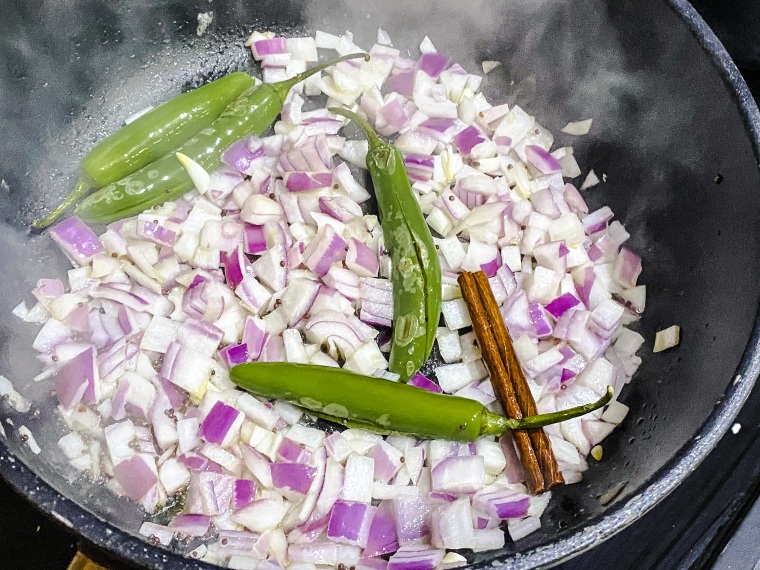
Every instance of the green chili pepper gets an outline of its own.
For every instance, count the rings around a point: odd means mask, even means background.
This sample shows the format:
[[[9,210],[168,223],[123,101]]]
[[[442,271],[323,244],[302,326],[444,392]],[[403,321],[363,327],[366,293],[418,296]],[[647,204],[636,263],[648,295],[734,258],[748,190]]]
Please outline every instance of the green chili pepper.
[[[310,69],[290,79],[272,84],[262,84],[247,90],[225,108],[224,112],[207,127],[161,158],[118,180],[103,187],[80,203],[73,213],[87,223],[108,223],[137,214],[153,206],[179,197],[192,188],[192,181],[177,158],[176,153],[184,154],[208,171],[218,166],[221,153],[234,142],[250,134],[262,134],[271,126],[279,115],[289,90],[298,83],[320,71],[339,62],[360,57],[369,58],[367,54],[360,53],[347,55]]]
[[[383,434],[396,433],[428,439],[443,439],[455,441],[474,441],[483,436],[497,436],[511,430],[537,428],[582,416],[607,404],[613,396],[612,388],[598,401],[581,406],[553,413],[536,415],[517,420],[492,413],[478,402],[470,399],[430,392],[412,386],[383,379],[359,375],[346,370],[320,366],[275,362],[271,363],[248,363],[235,366],[231,369],[231,379],[239,387],[266,398],[284,400],[324,419],[349,427],[359,427]]]
[[[364,130],[369,142],[366,164],[371,176],[379,208],[385,243],[392,259],[393,309],[393,337],[388,369],[400,375],[402,381],[407,382],[427,359],[431,352],[440,318],[442,289],[440,264],[433,240],[422,212],[413,192],[401,153],[392,145],[381,140],[368,122],[356,114],[337,107],[329,110],[353,120]]]
[[[254,85],[254,78],[244,72],[236,72],[174,97],[120,129],[100,142],[82,160],[82,173],[73,190],[56,209],[43,219],[36,222],[32,226],[39,228],[46,227],[72,206],[87,193],[116,181],[151,163],[180,146],[184,142],[211,124],[236,99],[245,91]]]

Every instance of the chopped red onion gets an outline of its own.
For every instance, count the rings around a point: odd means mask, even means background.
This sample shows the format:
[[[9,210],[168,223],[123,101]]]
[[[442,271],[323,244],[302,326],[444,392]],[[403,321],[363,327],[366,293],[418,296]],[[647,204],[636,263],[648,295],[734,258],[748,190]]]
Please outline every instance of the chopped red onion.
[[[636,286],[637,280],[642,270],[641,259],[638,255],[626,248],[622,247],[617,258],[613,271],[613,277],[617,283],[627,288],[632,288]]]
[[[248,349],[247,344],[230,344],[223,348],[219,352],[219,357],[229,369],[236,365],[249,361]]]
[[[567,262],[566,258],[569,250],[562,241],[557,242],[548,242],[534,247],[533,252],[533,256],[540,265],[557,273],[564,274],[567,268]]]
[[[432,545],[440,548],[458,549],[471,547],[474,540],[473,515],[469,498],[463,497],[450,503],[437,506],[432,513]]]
[[[250,361],[256,361],[260,355],[268,337],[265,331],[265,324],[263,320],[249,316],[245,322],[242,337],[242,343],[246,345]]]
[[[279,243],[272,246],[260,257],[251,265],[257,278],[272,291],[280,291],[285,288],[289,281],[289,271],[287,251],[284,244]]]
[[[426,155],[410,153],[404,157],[404,162],[410,179],[413,181],[425,182],[429,180],[433,177],[434,169],[434,158],[430,155]]]
[[[319,172],[310,172],[290,171],[284,173],[285,187],[292,192],[300,192],[319,189],[332,186],[333,173],[329,171]]]
[[[250,262],[244,252],[242,244],[234,251],[229,254],[222,254],[221,260],[224,267],[226,281],[232,289],[243,281],[244,276],[250,272]]]
[[[244,418],[244,415],[238,410],[219,401],[212,408],[204,420],[200,427],[200,436],[208,442],[219,444],[223,447],[229,446],[237,437]]]
[[[345,262],[347,267],[360,277],[377,277],[379,270],[379,260],[377,254],[369,247],[355,238],[351,238],[346,255]]]
[[[186,510],[191,513],[213,516],[223,513],[228,509],[233,494],[234,478],[219,472],[203,471],[197,471],[192,473],[186,500]]]
[[[311,455],[300,445],[285,437],[278,447],[276,457],[277,461],[287,463],[308,463]]]
[[[538,338],[542,338],[551,335],[553,328],[550,318],[546,314],[547,312],[542,305],[535,303],[529,304],[529,311],[530,319],[533,325],[535,336]]]
[[[416,372],[409,381],[408,384],[425,390],[437,393],[442,393],[442,390],[440,386],[419,372]]]
[[[263,253],[267,248],[263,226],[250,224],[246,223],[244,227],[243,245],[245,253],[257,255]]]
[[[438,566],[444,558],[445,550],[434,549],[424,545],[406,545],[400,547],[390,558],[388,562],[388,570],[432,570]]]
[[[247,479],[236,479],[233,486],[232,507],[235,511],[249,505],[255,500],[257,487],[254,481]]]
[[[352,219],[363,215],[361,208],[358,204],[349,198],[344,196],[335,196],[331,197],[320,197],[318,202],[320,211],[342,222],[347,222]]]
[[[332,153],[329,148],[327,140],[324,136],[318,136],[307,139],[302,145],[293,147],[280,157],[279,167],[285,172],[292,171],[302,171],[306,172],[331,170],[333,168]]]
[[[285,360],[284,343],[282,337],[274,336],[269,336],[262,350],[260,361],[265,362],[279,362]]]
[[[162,246],[173,247],[176,242],[177,237],[177,233],[159,224],[145,220],[147,221],[138,222],[138,235],[142,236],[156,244]]]
[[[216,353],[224,334],[222,330],[209,322],[189,318],[180,325],[177,331],[177,341],[185,347],[198,352],[206,356],[211,357]]]
[[[415,79],[415,75],[414,71],[410,70],[390,75],[384,84],[384,91],[391,93],[397,93],[407,98],[412,98]]]
[[[243,393],[238,396],[235,404],[236,408],[245,414],[248,419],[266,430],[272,430],[281,422],[280,415],[267,403],[260,401],[249,394]]]
[[[179,514],[167,525],[176,532],[186,536],[195,536],[193,537],[203,536],[208,532],[210,525],[210,519],[207,515],[191,514]]]
[[[477,493],[473,496],[473,506],[480,509],[493,517],[504,520],[506,519],[521,518],[527,516],[530,502],[529,498],[526,494],[516,493],[508,488],[500,488],[493,486],[485,489]]]
[[[311,242],[304,252],[304,264],[315,273],[321,277],[327,274],[332,264],[345,259],[348,244],[340,237],[330,225],[326,225],[322,230]]]
[[[342,564],[347,567],[356,566],[360,558],[361,552],[361,548],[351,545],[342,545],[327,541],[316,541],[309,544],[299,545],[290,545],[288,549],[288,556],[291,563],[303,563],[315,565],[324,565],[335,566]]]
[[[451,57],[444,54],[439,53],[424,53],[419,59],[416,68],[424,72],[433,79],[437,79],[444,70],[448,67],[451,62]]]
[[[397,449],[384,441],[380,441],[371,449],[367,456],[374,460],[374,479],[382,483],[388,483],[402,467],[403,454]]]
[[[138,533],[152,541],[155,541],[167,547],[171,542],[174,536],[174,530],[168,527],[149,522],[143,522]]]
[[[546,174],[561,171],[563,166],[548,152],[539,146],[533,145],[525,145],[525,154],[527,161],[542,173]]]
[[[326,275],[323,276],[323,281],[327,286],[335,289],[341,294],[351,300],[359,298],[361,294],[360,289],[360,277],[353,272],[338,265],[332,265],[329,269]]]
[[[469,126],[453,137],[453,143],[460,153],[467,155],[470,153],[475,146],[485,141],[486,139],[477,128],[473,126]]]
[[[259,138],[251,137],[248,139],[243,139],[234,143],[224,151],[221,157],[221,162],[241,173],[248,174],[252,164],[256,159],[264,156],[264,147]]]
[[[205,393],[209,378],[214,367],[214,360],[204,355],[186,348],[175,342],[169,345],[161,367],[161,377],[166,380],[185,390],[193,396],[199,399]]]
[[[511,434],[502,435],[499,440],[506,462],[504,473],[508,482],[511,484],[519,483],[525,480],[525,474]]]
[[[261,39],[252,43],[251,48],[255,59],[260,60],[267,56],[275,54],[283,54],[288,53],[287,45],[285,38],[274,37],[270,39]]]
[[[621,323],[625,310],[622,304],[610,299],[599,303],[591,313],[591,318],[588,326],[590,330],[602,338],[609,339]]]
[[[367,544],[370,528],[376,508],[363,503],[350,503],[342,501],[337,501],[332,508],[327,529],[327,537],[336,542],[357,546],[364,548]]]
[[[96,356],[95,349],[90,346],[65,363],[58,373],[57,384],[57,397],[62,406],[67,409],[71,409],[83,399],[90,403],[98,403],[100,399],[100,379],[99,370],[96,364]]]
[[[247,531],[226,529],[218,531],[217,542],[212,546],[217,548],[219,552],[226,554],[248,554],[253,553],[261,536]]]
[[[272,481],[275,488],[292,491],[304,495],[308,492],[312,482],[316,473],[316,469],[307,465],[296,463],[274,463],[270,465]]]
[[[123,460],[114,466],[114,476],[121,486],[126,496],[136,502],[141,500],[158,482],[158,474],[155,463],[155,459],[151,455],[145,454],[137,454],[130,458]]]
[[[535,530],[549,496],[531,499],[509,486],[525,479],[511,436],[469,444],[377,436],[354,430],[329,435],[297,423],[303,412],[283,402],[274,404],[232,390],[225,368],[251,360],[304,362],[345,368],[393,380],[379,346],[387,345],[393,316],[392,291],[388,258],[378,221],[358,205],[371,197],[352,175],[349,162],[362,167],[368,144],[337,135],[344,122],[324,108],[309,111],[304,97],[291,95],[272,136],[236,141],[222,155],[222,167],[208,174],[208,190],[110,226],[100,239],[76,218],[54,227],[53,236],[74,263],[85,266],[69,272],[70,295],[59,280],[41,280],[33,292],[39,303],[30,311],[15,311],[30,321],[44,323],[33,345],[48,368],[38,379],[58,374],[58,399],[70,425],[97,436],[100,416],[117,420],[101,431],[116,475],[111,485],[152,511],[161,507],[168,496],[188,487],[185,511],[168,527],[143,527],[167,545],[174,534],[205,536],[211,526],[220,531],[218,541],[193,552],[212,561],[226,559],[230,567],[276,569],[292,563],[420,570],[461,566],[467,560],[432,548],[471,548],[474,552],[503,547],[502,519],[515,539]],[[527,374],[541,388],[540,413],[588,402],[610,385],[619,390],[641,363],[635,354],[644,339],[623,327],[644,309],[645,286],[636,287],[642,259],[621,246],[630,236],[607,207],[591,213],[578,189],[562,180],[581,173],[570,146],[550,151],[554,137],[518,106],[490,105],[478,91],[481,79],[437,52],[427,37],[418,61],[401,57],[396,49],[375,45],[370,63],[347,61],[305,83],[305,94],[325,93],[349,105],[356,102],[381,136],[394,136],[430,227],[446,238],[436,240],[442,263],[445,324],[435,336],[446,365],[436,368],[437,383],[417,372],[409,384],[490,404],[496,399],[477,349],[456,331],[469,325],[469,316],[454,287],[459,271],[484,269]],[[316,45],[347,53],[358,50],[350,33],[285,40],[255,31],[248,43],[264,68],[266,82],[294,75],[316,60]],[[615,402],[603,413],[547,428],[567,482],[576,482],[587,467],[583,455],[625,417],[626,407]],[[66,443],[74,468],[100,473],[97,437],[90,451]],[[157,377],[154,358],[164,356]],[[399,549],[388,562],[377,558]],[[98,411],[78,407],[83,400]],[[333,154],[345,159],[336,168]]]
[[[462,457],[447,457],[437,464],[431,471],[432,483],[432,489],[437,491],[454,494],[473,493],[482,488],[484,477],[484,464],[482,456],[464,456]]]
[[[281,522],[287,511],[287,504],[282,501],[276,501],[272,499],[261,499],[235,512],[231,517],[233,521],[244,526],[254,532],[262,533],[276,528]]]
[[[430,534],[430,507],[427,498],[416,496],[400,495],[392,499],[393,513],[396,523],[396,531],[398,541],[402,546],[419,542]]]
[[[396,525],[393,513],[393,505],[391,501],[386,500],[380,502],[374,513],[367,537],[365,548],[363,552],[364,557],[376,557],[396,551],[399,546],[396,534]]]
[[[345,468],[343,488],[341,492],[341,498],[346,501],[359,502],[370,504],[372,497],[372,483],[374,476],[374,461],[370,458],[353,454],[348,457]]]
[[[267,288],[262,285],[254,275],[246,275],[235,290],[237,296],[252,312],[257,313],[264,308],[272,296],[272,294]]]
[[[271,472],[271,462],[262,454],[257,450],[247,445],[243,444],[240,448],[242,457],[245,465],[263,486],[269,488],[273,487]]]
[[[95,255],[104,251],[104,246],[97,236],[86,224],[76,217],[71,217],[57,224],[49,231],[52,238],[60,247],[75,267],[88,264],[92,260]]]
[[[591,235],[605,229],[613,216],[612,210],[609,207],[605,206],[583,217],[582,221],[586,235]]]
[[[516,541],[539,529],[541,525],[539,517],[527,517],[523,519],[513,519],[508,522],[508,531],[513,541]]]
[[[384,135],[389,136],[397,133],[404,128],[416,110],[415,106],[403,96],[397,93],[389,93],[384,102],[379,109],[375,111],[375,121],[378,132]],[[363,96],[362,100],[363,102],[367,99]]]
[[[291,282],[286,289],[281,298],[281,307],[288,319],[288,325],[294,328],[311,309],[320,289],[319,283],[310,279],[299,279]]]

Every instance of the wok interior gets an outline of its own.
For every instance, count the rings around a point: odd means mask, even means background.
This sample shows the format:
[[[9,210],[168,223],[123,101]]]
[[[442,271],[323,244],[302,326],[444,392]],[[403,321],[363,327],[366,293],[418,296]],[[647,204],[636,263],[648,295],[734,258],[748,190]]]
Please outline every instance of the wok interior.
[[[607,181],[584,193],[592,209],[608,204],[632,235],[629,246],[643,256],[644,271],[639,281],[648,285],[647,308],[638,330],[646,337],[641,368],[620,399],[632,408],[628,418],[604,443],[604,459],[584,474],[584,482],[558,490],[544,518],[542,529],[503,551],[475,555],[471,560],[483,562],[550,543],[575,532],[640,491],[689,442],[713,410],[731,381],[752,328],[758,300],[758,173],[747,134],[727,88],[687,27],[664,3],[618,6],[600,0],[492,2],[473,0],[453,3],[354,0],[181,2],[159,0],[126,2],[46,0],[21,6],[5,0],[0,47],[0,85],[3,128],[0,175],[3,179],[0,263],[2,270],[0,370],[37,401],[38,417],[11,418],[30,427],[45,451],[34,457],[11,428],[7,446],[54,488],[114,525],[134,534],[143,516],[137,507],[97,486],[72,478],[54,444],[59,427],[48,385],[30,381],[40,368],[32,358],[31,344],[37,329],[8,315],[41,277],[66,275],[67,264],[47,236],[30,236],[26,230],[30,221],[47,210],[71,188],[79,159],[102,135],[116,129],[127,116],[174,93],[236,69],[255,70],[243,43],[250,29],[266,28],[288,33],[320,29],[336,33],[352,30],[357,44],[370,47],[380,26],[389,32],[396,46],[413,54],[424,35],[468,69],[475,72],[482,60],[499,60],[504,64],[486,77],[484,91],[492,103],[516,101],[556,135],[558,144],[572,144],[584,174],[591,167]],[[665,353],[650,354],[655,331],[673,324],[682,325],[681,347]],[[593,117],[592,135],[574,138],[558,132],[566,122]],[[196,37],[196,14],[213,9],[215,20],[205,36]],[[618,498],[604,507],[598,499],[608,488],[628,481]]]

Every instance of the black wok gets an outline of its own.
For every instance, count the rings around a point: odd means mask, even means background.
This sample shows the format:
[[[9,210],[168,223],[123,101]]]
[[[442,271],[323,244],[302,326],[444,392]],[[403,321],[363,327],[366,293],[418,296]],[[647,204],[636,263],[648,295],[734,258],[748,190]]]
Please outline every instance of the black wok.
[[[641,282],[648,284],[648,306],[639,328],[647,339],[640,371],[620,397],[632,410],[624,425],[605,442],[605,460],[589,469],[582,483],[557,490],[539,531],[499,552],[469,556],[473,564],[515,568],[550,565],[587,549],[634,522],[686,478],[724,433],[751,390],[760,369],[756,316],[760,287],[760,175],[757,167],[760,117],[745,85],[721,45],[686,1],[606,2],[599,0],[500,2],[373,2],[369,0],[316,1],[156,0],[108,1],[85,0],[3,1],[0,25],[0,200],[2,204],[0,300],[0,372],[16,381],[17,388],[35,398],[37,415],[21,417],[0,403],[0,417],[8,438],[0,438],[0,473],[20,492],[78,534],[89,553],[110,563],[156,568],[194,568],[200,565],[135,537],[142,515],[138,508],[95,485],[71,477],[54,446],[58,425],[47,385],[32,383],[36,368],[29,347],[36,331],[10,317],[11,310],[40,277],[63,272],[67,265],[46,236],[28,234],[28,223],[64,195],[75,177],[78,159],[105,133],[115,130],[124,118],[143,107],[235,69],[254,70],[242,42],[253,27],[269,27],[288,33],[318,29],[355,32],[358,44],[371,44],[378,26],[388,30],[399,48],[413,50],[425,34],[469,69],[485,59],[498,59],[505,64],[487,77],[485,91],[491,100],[517,101],[555,133],[568,121],[594,117],[595,134],[573,141],[580,165],[606,175],[606,181],[587,193],[591,206],[609,205],[632,234],[631,246],[645,258]],[[664,354],[650,354],[655,331],[679,323],[683,332],[681,346]],[[35,457],[17,433],[22,422],[36,433],[44,452]],[[196,14],[213,9],[215,20],[204,37],[196,37]],[[609,488],[625,484],[615,499],[603,506],[599,499]]]

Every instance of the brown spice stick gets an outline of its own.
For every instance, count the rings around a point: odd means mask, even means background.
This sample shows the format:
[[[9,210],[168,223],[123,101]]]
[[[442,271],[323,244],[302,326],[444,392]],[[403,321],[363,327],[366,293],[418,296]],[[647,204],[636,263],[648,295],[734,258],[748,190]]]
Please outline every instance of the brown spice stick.
[[[488,321],[489,317],[486,312],[473,273],[463,272],[458,279],[463,297],[471,314],[472,325],[476,335],[497,396],[507,416],[513,419],[521,419],[523,415],[514,390],[508,379],[509,373],[502,358],[494,336]],[[528,430],[514,430],[512,434],[517,445],[525,471],[527,487],[532,494],[544,491],[546,487],[537,455],[532,444]]]
[[[514,349],[513,344],[485,273],[481,271],[474,274],[474,279],[487,315],[487,321],[491,326],[501,357],[505,365],[521,410],[524,416],[532,416],[538,413],[535,401],[526,380]],[[563,484],[564,480],[552,450],[549,438],[542,428],[528,430],[532,444],[537,456],[547,487],[550,488],[558,484]]]

